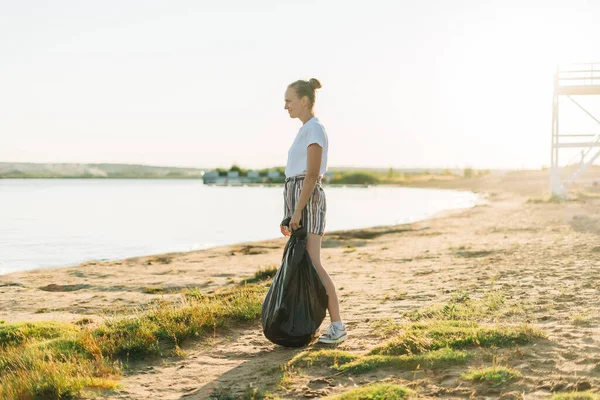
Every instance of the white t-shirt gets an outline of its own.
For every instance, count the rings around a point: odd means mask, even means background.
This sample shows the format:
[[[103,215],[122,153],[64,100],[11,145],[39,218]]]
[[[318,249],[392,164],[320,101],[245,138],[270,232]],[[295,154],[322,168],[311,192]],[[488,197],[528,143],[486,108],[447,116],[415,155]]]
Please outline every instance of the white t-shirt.
[[[292,177],[298,175],[304,175],[307,171],[307,147],[315,143],[322,147],[322,156],[320,168],[320,176],[324,175],[327,170],[328,138],[324,127],[316,117],[313,117],[302,126],[288,152],[288,158],[285,173],[286,177]]]

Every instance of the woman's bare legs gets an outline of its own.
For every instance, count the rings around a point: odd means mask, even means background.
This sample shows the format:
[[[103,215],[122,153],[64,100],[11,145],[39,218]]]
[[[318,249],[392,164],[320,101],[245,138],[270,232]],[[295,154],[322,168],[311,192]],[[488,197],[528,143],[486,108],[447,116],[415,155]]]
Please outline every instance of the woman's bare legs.
[[[328,296],[328,309],[331,321],[332,322],[337,322],[341,321],[338,299],[334,283],[323,267],[321,262],[320,255],[322,239],[323,237],[320,235],[308,233],[307,240],[307,250],[312,261],[326,289]]]

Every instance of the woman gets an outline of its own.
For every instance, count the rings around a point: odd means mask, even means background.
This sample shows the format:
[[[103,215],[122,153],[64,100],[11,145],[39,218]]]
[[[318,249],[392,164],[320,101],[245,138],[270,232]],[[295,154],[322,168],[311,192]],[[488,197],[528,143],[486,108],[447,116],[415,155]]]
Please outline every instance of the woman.
[[[321,87],[320,81],[313,78],[308,81],[299,80],[289,85],[285,93],[285,108],[288,112],[290,117],[300,119],[303,123],[288,153],[284,194],[285,217],[292,217],[289,226],[292,231],[302,226],[307,229],[307,250],[314,265],[326,289],[328,296],[328,307],[331,323],[326,333],[320,336],[319,342],[330,344],[340,343],[348,339],[345,327],[341,320],[338,300],[334,284],[322,265],[320,257],[321,244],[324,233],[326,216],[326,197],[320,182],[327,169],[328,137],[324,128],[314,114],[315,91]],[[289,236],[290,232],[283,224],[280,228],[283,236]]]

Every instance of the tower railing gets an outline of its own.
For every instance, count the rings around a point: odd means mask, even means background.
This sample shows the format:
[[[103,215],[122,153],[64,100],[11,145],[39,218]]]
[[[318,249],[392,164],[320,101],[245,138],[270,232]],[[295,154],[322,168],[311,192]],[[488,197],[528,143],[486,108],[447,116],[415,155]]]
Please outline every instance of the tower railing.
[[[562,195],[568,190],[568,186],[577,180],[593,163],[600,155],[600,151],[596,151],[600,146],[600,133],[580,132],[569,131],[565,133],[561,132],[562,127],[559,123],[559,111],[560,99],[565,98],[571,101],[586,115],[600,125],[600,120],[576,100],[580,96],[600,95],[600,62],[564,65],[557,67],[554,78],[553,110],[552,117],[552,134],[550,180],[550,189],[553,194]],[[576,170],[567,176],[562,183],[561,178],[561,170],[559,164],[559,153],[561,148],[581,148],[581,160]]]

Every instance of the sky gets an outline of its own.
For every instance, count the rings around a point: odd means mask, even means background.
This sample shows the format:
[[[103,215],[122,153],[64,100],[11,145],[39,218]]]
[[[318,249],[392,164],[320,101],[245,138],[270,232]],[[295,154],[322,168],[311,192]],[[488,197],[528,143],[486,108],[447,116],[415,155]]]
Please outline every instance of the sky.
[[[324,87],[317,94],[316,113],[330,136],[329,166],[432,168],[539,168],[550,164],[550,146],[553,76],[557,63],[600,61],[600,0],[501,0],[398,0],[382,1],[189,0],[17,1],[0,0],[0,162],[28,162],[123,163],[191,167],[227,167],[235,163],[249,169],[285,165],[288,149],[302,123],[283,110],[286,85],[298,79],[318,78]],[[561,105],[562,121],[574,121],[572,126],[590,133],[600,132],[599,126],[570,105]],[[583,99],[584,104],[600,117],[600,101]]]

